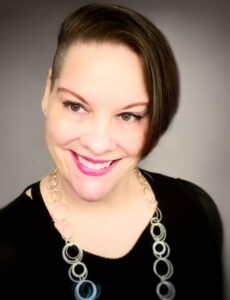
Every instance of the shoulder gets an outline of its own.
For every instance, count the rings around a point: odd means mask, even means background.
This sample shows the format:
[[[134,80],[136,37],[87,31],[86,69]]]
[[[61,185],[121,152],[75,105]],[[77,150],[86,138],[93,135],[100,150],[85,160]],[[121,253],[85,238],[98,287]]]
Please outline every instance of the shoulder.
[[[32,201],[28,199],[31,199],[23,191],[21,194],[4,207],[0,209],[0,264],[1,268],[0,277],[1,282],[9,282],[17,279],[19,268],[20,270],[20,255],[18,249],[20,242],[24,235],[26,224],[27,216],[27,212],[29,208]]]
[[[163,174],[151,172],[146,170],[141,170],[146,177],[150,179],[150,184],[157,185],[159,189],[172,193],[171,195],[177,195],[175,196],[186,195],[192,201],[196,202],[203,208],[210,218],[212,213],[215,215],[218,210],[216,205],[212,197],[201,187],[194,183],[184,179],[171,177]]]
[[[220,214],[217,206],[215,202],[212,197],[208,194],[209,193],[196,184],[183,179],[178,178],[177,183],[185,190],[189,193],[197,200],[201,207],[204,213],[204,215],[215,240],[220,252],[222,251],[223,237],[223,227]]]
[[[16,220],[18,217],[19,213],[24,211],[25,205],[26,207],[29,203],[29,198],[24,191],[22,193],[6,205],[0,209],[0,222],[4,222],[2,221],[8,222],[6,221],[13,218]]]
[[[217,206],[215,202],[211,196],[203,188],[192,182],[180,178],[176,178],[164,175],[165,174],[156,173],[144,170],[141,170],[147,179],[150,179],[149,183],[151,184],[153,188],[156,187],[156,190],[162,195],[161,199],[165,200],[166,205],[170,205],[167,200],[173,198],[173,202],[177,207],[178,211],[182,205],[184,210],[185,209],[187,217],[191,209],[191,215],[194,211],[194,216],[196,216],[196,212],[199,211],[206,224],[212,235],[220,253],[222,249],[223,237],[223,228],[221,219],[219,211]]]
[[[31,214],[31,210],[32,210],[34,206],[34,202],[26,193],[27,190],[35,185],[37,183],[33,183],[27,187],[14,199],[2,208],[0,210],[0,222],[1,240],[4,238],[11,239],[12,233],[14,233],[13,235],[15,236],[20,233],[20,230],[26,226],[26,221],[30,218]]]

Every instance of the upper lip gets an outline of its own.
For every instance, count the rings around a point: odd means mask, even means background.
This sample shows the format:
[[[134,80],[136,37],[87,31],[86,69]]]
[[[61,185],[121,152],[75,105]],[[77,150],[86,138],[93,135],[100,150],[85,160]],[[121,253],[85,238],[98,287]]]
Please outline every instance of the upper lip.
[[[100,159],[98,160],[91,158],[87,157],[83,155],[77,154],[79,153],[73,152],[77,155],[80,156],[86,160],[90,161],[88,162],[97,163],[105,163],[113,161],[114,160],[104,160]]]

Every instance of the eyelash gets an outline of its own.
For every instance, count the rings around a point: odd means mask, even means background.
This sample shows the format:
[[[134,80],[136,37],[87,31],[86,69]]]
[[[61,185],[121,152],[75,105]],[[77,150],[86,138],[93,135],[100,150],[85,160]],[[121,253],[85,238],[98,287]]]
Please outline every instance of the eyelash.
[[[79,112],[73,109],[74,106],[79,108],[79,109],[81,108],[86,111],[87,111],[85,107],[81,104],[76,102],[67,101],[63,102],[63,104],[65,107],[69,107],[73,112]]]
[[[143,116],[139,115],[129,112],[125,112],[118,115],[120,117],[125,116],[129,116],[134,118],[135,120],[135,121],[139,121],[143,118],[141,117]],[[131,122],[129,123],[135,122],[133,121],[131,121],[127,120],[129,121],[122,120],[128,123]]]
[[[127,123],[132,123],[136,121],[138,122],[139,121],[143,118],[143,116],[129,112],[123,112],[118,115],[119,118],[123,118],[121,117],[126,116],[132,117],[136,120],[130,120],[132,121],[128,120],[129,121],[122,120]],[[80,110],[74,110],[73,108],[74,106],[78,108],[79,109],[83,108],[82,109],[87,112],[87,110],[82,104],[77,102],[66,101],[62,103],[66,107],[70,108],[72,112],[77,112]]]

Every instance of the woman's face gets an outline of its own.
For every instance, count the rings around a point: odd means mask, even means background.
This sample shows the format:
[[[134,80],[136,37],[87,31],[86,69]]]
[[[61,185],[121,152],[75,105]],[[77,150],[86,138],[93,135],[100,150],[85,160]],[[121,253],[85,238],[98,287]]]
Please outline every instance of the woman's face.
[[[110,196],[133,176],[133,170],[140,158],[140,153],[145,141],[145,136],[148,125],[148,118],[147,111],[148,97],[145,85],[142,64],[137,54],[124,45],[108,43],[98,44],[92,42],[75,44],[69,48],[65,56],[59,78],[55,82],[53,89],[49,92],[50,78],[48,78],[46,91],[41,105],[46,109],[46,139],[50,153],[59,172],[59,176],[63,186],[70,189],[82,199],[89,201],[96,201]]]

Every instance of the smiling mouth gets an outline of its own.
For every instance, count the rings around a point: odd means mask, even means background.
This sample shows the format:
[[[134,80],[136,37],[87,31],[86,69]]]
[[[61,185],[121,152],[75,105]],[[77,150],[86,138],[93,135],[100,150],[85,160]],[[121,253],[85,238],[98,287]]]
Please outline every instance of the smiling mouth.
[[[80,171],[86,175],[95,176],[99,176],[104,175],[110,172],[116,165],[121,159],[113,160],[97,160],[82,156],[72,151],[71,152],[71,153],[76,165]]]
[[[97,170],[105,169],[106,168],[110,166],[114,162],[116,161],[114,160],[108,161],[103,163],[101,162],[97,163],[90,161],[75,153],[76,156],[80,163],[84,165],[86,167],[90,169]]]

